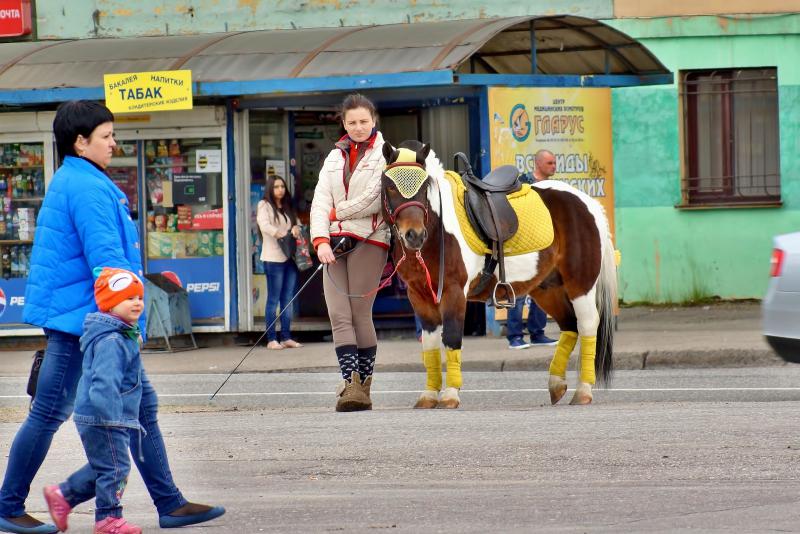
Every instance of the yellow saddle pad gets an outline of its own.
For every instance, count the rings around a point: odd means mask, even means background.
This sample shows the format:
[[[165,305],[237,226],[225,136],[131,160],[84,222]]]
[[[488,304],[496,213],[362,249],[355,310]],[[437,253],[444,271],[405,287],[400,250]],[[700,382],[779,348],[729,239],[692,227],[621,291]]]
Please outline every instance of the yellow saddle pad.
[[[540,196],[529,184],[522,184],[521,190],[511,194],[507,197],[518,218],[519,224],[517,232],[509,239],[504,242],[504,256],[511,256],[529,253],[544,249],[551,245],[554,238],[554,233],[551,216]],[[470,248],[474,253],[482,255],[491,253],[469,222],[464,204],[465,193],[466,189],[458,173],[449,170],[444,174],[451,186],[453,193],[453,201],[461,230]]]

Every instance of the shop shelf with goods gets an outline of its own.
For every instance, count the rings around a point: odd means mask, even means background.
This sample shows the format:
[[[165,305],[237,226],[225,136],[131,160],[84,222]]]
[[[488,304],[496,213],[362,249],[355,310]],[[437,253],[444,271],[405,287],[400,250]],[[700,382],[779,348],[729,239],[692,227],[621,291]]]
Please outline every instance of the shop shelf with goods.
[[[143,152],[143,219],[145,251],[145,271],[149,274],[162,273],[171,275],[188,293],[192,322],[195,326],[217,328],[225,324],[226,304],[224,209],[223,153],[221,138],[147,139],[139,142]]]
[[[139,202],[138,183],[138,150],[136,141],[120,141],[118,140],[110,163],[106,170],[109,177],[120,190],[126,195],[132,219],[138,221]]]
[[[217,159],[209,165],[207,153],[213,153],[221,150],[218,139],[145,140],[145,175],[147,216],[146,225],[148,259],[176,259],[203,258],[224,255],[224,243],[222,207],[222,173]]]
[[[0,145],[0,276],[5,279],[14,278],[27,278],[29,267],[29,261],[35,227],[36,217],[43,201],[45,186],[44,157],[44,143],[6,143]]]

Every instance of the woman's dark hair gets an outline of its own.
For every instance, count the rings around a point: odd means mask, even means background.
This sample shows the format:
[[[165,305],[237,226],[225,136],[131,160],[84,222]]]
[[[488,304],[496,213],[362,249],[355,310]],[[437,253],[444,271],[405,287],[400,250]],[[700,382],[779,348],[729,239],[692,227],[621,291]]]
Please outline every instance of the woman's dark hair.
[[[60,163],[67,156],[76,156],[74,145],[79,134],[88,139],[97,126],[104,123],[114,121],[114,117],[111,111],[104,105],[93,101],[80,100],[64,102],[58,107],[53,124],[53,129],[56,141],[56,146]]]
[[[290,221],[292,226],[297,225],[297,219],[294,208],[291,194],[284,178],[278,175],[274,175],[268,177],[262,200],[266,201],[273,208],[274,216],[274,220],[277,224],[279,214]],[[284,196],[281,200],[281,206],[277,205],[274,195],[274,186],[277,181],[281,181],[284,184],[285,192]]]
[[[358,93],[354,93],[347,96],[342,103],[339,111],[340,117],[343,121],[347,111],[359,108],[364,108],[369,111],[373,119],[377,122],[378,117],[375,105],[366,97],[363,95]]]

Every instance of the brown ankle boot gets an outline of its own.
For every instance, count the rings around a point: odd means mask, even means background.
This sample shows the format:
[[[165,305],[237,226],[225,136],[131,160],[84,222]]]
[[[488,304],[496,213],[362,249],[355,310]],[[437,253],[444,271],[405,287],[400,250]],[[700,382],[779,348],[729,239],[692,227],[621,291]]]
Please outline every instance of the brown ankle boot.
[[[336,404],[336,412],[342,412],[359,411],[371,409],[371,402],[369,398],[365,393],[360,380],[360,375],[356,372],[352,372],[350,381],[344,381],[337,389],[337,393],[339,397]]]
[[[371,388],[372,380],[372,375],[370,375],[364,382],[362,385],[362,389],[367,398],[369,402],[368,410],[372,410],[372,404],[370,392]]]

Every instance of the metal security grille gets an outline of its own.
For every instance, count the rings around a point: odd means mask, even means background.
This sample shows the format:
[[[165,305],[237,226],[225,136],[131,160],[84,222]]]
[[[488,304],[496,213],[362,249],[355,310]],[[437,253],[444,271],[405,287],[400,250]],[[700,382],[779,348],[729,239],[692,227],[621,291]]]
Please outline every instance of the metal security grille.
[[[777,72],[775,68],[685,71],[681,77],[681,94],[683,99],[685,148],[685,170],[681,185],[683,204],[690,206],[717,205],[745,205],[775,204],[780,202],[780,181]]]

